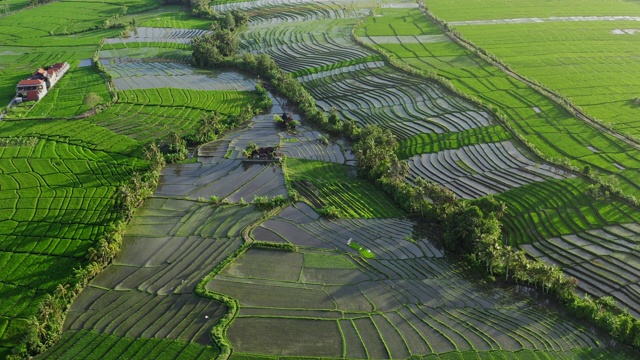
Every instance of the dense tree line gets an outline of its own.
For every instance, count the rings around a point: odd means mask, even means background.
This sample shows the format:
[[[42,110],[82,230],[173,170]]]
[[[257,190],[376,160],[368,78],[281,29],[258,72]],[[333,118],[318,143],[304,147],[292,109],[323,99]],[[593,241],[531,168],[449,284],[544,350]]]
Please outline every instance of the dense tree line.
[[[376,126],[359,127],[353,119],[340,119],[334,108],[329,115],[316,108],[314,99],[303,86],[289,74],[281,70],[267,54],[256,55],[245,53],[241,56],[217,57],[214,62],[206,58],[207,51],[194,51],[195,64],[207,64],[218,66],[236,67],[255,74],[268,81],[273,88],[296,104],[304,117],[330,133],[352,139],[355,143],[353,150],[357,160],[359,175],[372,180],[388,193],[406,210],[436,224],[441,231],[443,246],[448,253],[464,258],[473,265],[483,265],[491,276],[504,276],[505,280],[541,287],[543,291],[554,295],[576,316],[590,320],[622,342],[640,347],[640,322],[626,311],[619,308],[609,296],[594,300],[587,296],[581,297],[575,293],[576,279],[566,277],[559,268],[527,257],[525,253],[504,245],[501,236],[500,220],[506,209],[506,205],[490,196],[471,201],[458,199],[451,190],[418,178],[413,185],[407,182],[408,164],[399,160],[396,154],[398,145],[395,136],[389,131]],[[605,194],[616,191],[612,186],[603,185],[593,190],[594,194]]]

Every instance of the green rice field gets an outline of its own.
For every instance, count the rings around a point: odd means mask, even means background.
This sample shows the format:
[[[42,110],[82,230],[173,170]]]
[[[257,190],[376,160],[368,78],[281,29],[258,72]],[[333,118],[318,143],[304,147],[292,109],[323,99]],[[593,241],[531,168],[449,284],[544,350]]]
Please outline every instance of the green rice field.
[[[190,8],[155,0],[62,0],[26,9],[27,0],[8,0],[10,14],[0,16],[0,101],[10,103],[17,82],[50,63],[67,61],[72,67],[43,100],[11,108],[0,122],[0,359],[92,359],[615,359],[640,359],[637,347],[625,345],[594,324],[578,318],[548,293],[557,291],[536,270],[552,268],[554,280],[570,276],[578,297],[599,298],[594,318],[607,313],[610,300],[634,318],[640,318],[640,208],[630,200],[611,194],[610,187],[640,199],[640,151],[617,134],[637,135],[637,67],[640,6],[636,1],[426,0],[429,10],[458,32],[516,71],[570,99],[589,115],[611,125],[603,132],[450,38],[412,0],[314,1],[304,0],[212,1],[210,5],[226,27],[238,10],[249,16],[248,24],[236,30],[240,54],[266,54],[310,94],[317,109],[332,115],[333,134],[326,134],[279,92],[276,79],[261,96],[256,87],[274,74],[251,74],[228,68],[196,68],[190,41],[217,29],[212,19],[193,17]],[[397,163],[388,171],[400,185],[419,185],[424,179],[449,189],[447,196],[469,202],[452,211],[477,210],[475,200],[490,195],[507,206],[499,220],[500,238],[488,251],[523,250],[515,255],[547,264],[527,262],[529,279],[517,284],[515,275],[502,275],[479,253],[474,267],[450,257],[445,228],[401,209],[414,208],[414,198],[428,202],[424,187],[406,205],[381,189],[392,184],[365,180],[361,145],[338,135],[335,117],[361,127],[376,125],[397,137]],[[188,150],[188,159],[165,165],[135,211],[126,214],[121,210],[137,200],[126,195],[143,181],[137,176],[160,162],[148,149],[153,142],[166,152],[170,134],[188,138],[196,133],[203,117],[216,111],[229,120],[263,99],[272,107]],[[103,244],[121,243],[121,249],[75,291],[75,273],[95,270],[90,260],[105,256]],[[26,348],[29,339],[50,332],[57,340],[38,349]],[[286,113],[301,122],[288,129],[275,126],[274,117]],[[267,159],[244,151],[251,147],[273,147],[274,156]],[[72,296],[74,301],[58,313],[48,311],[52,303]],[[59,317],[61,329],[51,329],[42,318]],[[95,104],[84,100],[89,92],[102,98]],[[111,236],[116,224],[123,230]]]
[[[354,169],[344,165],[325,162],[286,158],[287,178],[292,188],[298,191],[300,195],[317,209],[332,206],[341,210],[346,217],[367,218],[403,217],[402,211],[393,204],[392,200],[368,183],[357,178]]]

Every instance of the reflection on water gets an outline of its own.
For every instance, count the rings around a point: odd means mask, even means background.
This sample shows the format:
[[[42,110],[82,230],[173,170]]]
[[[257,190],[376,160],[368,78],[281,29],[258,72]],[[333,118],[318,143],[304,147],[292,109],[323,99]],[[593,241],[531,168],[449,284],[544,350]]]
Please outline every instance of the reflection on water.
[[[278,171],[278,167],[276,162],[270,162],[250,161],[242,161],[242,165],[243,169],[245,172],[252,168],[253,166],[257,166],[262,167],[268,166],[270,167],[273,174],[274,174]]]

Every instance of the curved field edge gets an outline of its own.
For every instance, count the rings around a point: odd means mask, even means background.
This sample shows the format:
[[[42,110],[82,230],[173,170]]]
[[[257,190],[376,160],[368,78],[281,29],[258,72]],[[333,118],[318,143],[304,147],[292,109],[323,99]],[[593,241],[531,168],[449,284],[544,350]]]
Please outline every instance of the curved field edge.
[[[343,218],[399,218],[405,215],[402,211],[388,195],[367,181],[361,179],[348,173],[354,168],[346,165],[313,160],[299,159],[288,157],[284,160],[283,170],[288,187],[295,190],[303,200],[317,210],[327,207],[338,208]]]

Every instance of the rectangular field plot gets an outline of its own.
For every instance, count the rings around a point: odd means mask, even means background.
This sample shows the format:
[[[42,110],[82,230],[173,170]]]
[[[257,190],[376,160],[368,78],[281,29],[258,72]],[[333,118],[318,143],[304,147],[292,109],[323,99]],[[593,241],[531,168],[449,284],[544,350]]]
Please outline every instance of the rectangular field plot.
[[[210,31],[195,29],[158,28],[142,27],[137,27],[130,31],[129,37],[106,39],[105,44],[139,42],[171,42],[189,44],[192,38],[210,33]]]
[[[313,320],[266,318],[237,318],[229,329],[228,336],[235,349],[240,352],[258,353],[282,356],[300,356],[341,357],[343,346],[338,324],[335,320]]]
[[[285,283],[278,284],[279,286],[267,283],[258,283],[258,281],[243,281],[243,279],[227,279],[223,276],[214,280],[207,284],[207,289],[214,292],[227,294],[239,300],[241,306],[252,307],[266,307],[300,309],[325,310],[335,310],[336,306],[326,292],[322,290],[320,286],[315,286],[306,288],[302,285],[292,286]]]
[[[156,194],[163,196],[184,196],[194,199],[203,198],[208,199],[214,195],[222,199],[226,198],[233,202],[237,202],[242,198],[249,202],[256,196],[268,196],[287,195],[281,167],[274,164],[246,163],[241,160],[232,160],[222,159],[214,163],[178,164],[172,169],[167,169],[164,173],[162,182],[157,189]]]
[[[189,65],[172,63],[122,62],[124,63],[110,63],[104,66],[114,78],[114,85],[119,90],[162,88],[174,88],[200,90],[219,90],[250,91],[255,89],[255,82],[240,74],[231,72],[217,73],[212,71],[198,70]]]

